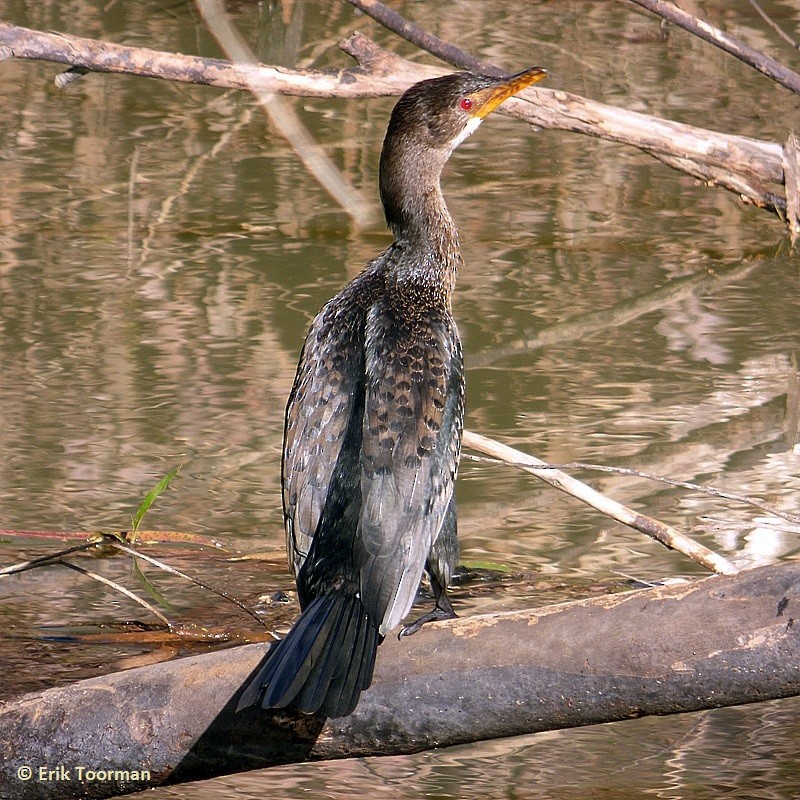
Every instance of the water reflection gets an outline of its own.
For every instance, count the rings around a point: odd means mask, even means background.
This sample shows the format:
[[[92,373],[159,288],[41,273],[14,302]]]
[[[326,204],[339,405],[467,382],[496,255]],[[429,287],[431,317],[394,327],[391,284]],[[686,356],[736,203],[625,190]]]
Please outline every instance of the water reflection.
[[[158,550],[219,585],[234,579],[244,599],[291,584],[281,568],[282,533],[278,481],[283,407],[306,326],[323,302],[388,241],[382,231],[355,232],[242,93],[91,74],[60,92],[52,86],[52,64],[0,63],[0,161],[0,528],[56,530],[123,529],[146,489],[178,463],[181,475],[148,516],[147,527],[213,534],[233,550],[264,550],[274,561],[244,566],[207,551]],[[455,154],[444,177],[445,194],[460,228],[466,262],[454,305],[467,350],[468,426],[554,462],[578,460],[635,467],[755,496],[796,514],[798,494],[797,425],[791,402],[800,338],[800,273],[777,221],[632,150],[555,132],[533,134],[514,121],[493,118]],[[299,767],[162,792],[160,797],[261,796],[279,786],[284,796],[347,796],[360,789],[376,796],[586,797],[769,797],[794,795],[796,701],[669,720],[648,720],[404,758]],[[782,142],[799,101],[723,54],[628,9],[590,2],[515,4],[458,1],[447,10],[403,2],[397,8],[444,37],[509,67],[542,62],[552,71],[548,86],[703,126]],[[540,603],[633,575],[647,580],[700,571],[695,566],[507,468],[465,462],[458,486],[464,559],[506,567],[512,577],[484,591],[456,592],[462,613]],[[778,519],[740,506],[627,477],[584,475],[593,485],[748,563],[762,563],[797,553],[797,533]],[[188,3],[68,3],[0,2],[0,18],[21,24],[189,53],[220,54]],[[402,53],[414,52],[342,3],[233,4],[238,26],[264,60],[293,66],[341,66],[336,40],[357,27]],[[4,626],[11,636],[139,617],[141,610],[72,573],[50,570],[1,585]],[[363,102],[294,100],[295,109],[351,182],[375,199],[378,151],[391,99]],[[53,681],[142,654],[136,647],[51,642],[4,640],[17,691],[41,686],[43,661],[58,660]],[[747,3],[707,2],[707,14],[778,57],[784,56]],[[182,619],[240,626],[194,590],[161,578]],[[52,543],[3,539],[0,543],[3,564],[49,548]],[[799,21],[791,3],[763,1],[762,5],[790,27]],[[130,581],[129,564],[113,561],[93,565],[107,577]],[[665,296],[685,284],[699,284],[679,298]]]
[[[491,742],[397,758],[376,758],[317,764],[312,767],[283,767],[151,792],[154,800],[197,800],[227,796],[249,800],[268,796],[336,798],[361,794],[372,797],[405,800],[421,798],[464,798],[552,800],[643,800],[648,797],[663,800],[716,800],[721,797],[743,800],[777,800],[797,796],[800,764],[788,742],[799,733],[800,706],[795,699],[668,718],[653,718]]]

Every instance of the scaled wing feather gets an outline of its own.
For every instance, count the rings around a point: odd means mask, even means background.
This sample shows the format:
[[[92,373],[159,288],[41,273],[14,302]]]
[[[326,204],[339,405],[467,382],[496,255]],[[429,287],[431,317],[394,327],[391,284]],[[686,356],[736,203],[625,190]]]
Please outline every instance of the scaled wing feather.
[[[367,315],[365,346],[366,394],[363,434],[362,475],[362,507],[356,546],[360,547],[362,600],[383,636],[406,616],[414,600],[430,548],[437,537],[452,496],[459,455],[463,406],[462,356],[454,321],[445,310],[400,325],[378,302]]]
[[[337,325],[329,304],[318,316],[312,325],[304,346],[287,409],[283,463],[283,496],[289,565],[296,577],[307,556],[328,496],[333,475],[351,418],[356,395],[360,389],[363,366],[349,362],[344,354],[360,353],[360,347],[354,347],[346,338],[358,336],[357,325]]]

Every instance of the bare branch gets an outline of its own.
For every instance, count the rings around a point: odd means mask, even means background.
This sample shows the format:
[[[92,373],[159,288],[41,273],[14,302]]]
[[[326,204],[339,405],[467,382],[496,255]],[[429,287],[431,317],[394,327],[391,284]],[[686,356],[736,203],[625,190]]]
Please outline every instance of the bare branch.
[[[96,72],[129,75],[242,90],[258,89],[300,96],[331,97],[362,97],[398,94],[408,87],[406,83],[392,80],[390,76],[382,76],[376,83],[368,80],[359,69],[328,71],[294,70],[261,65],[233,64],[224,60],[190,56],[116,44],[58,33],[41,32],[0,22],[0,52],[10,52],[14,57],[49,61]]]
[[[666,477],[637,469],[574,461],[560,464],[544,463],[539,464],[537,469],[562,471],[573,470],[595,471],[610,474],[634,477],[692,491],[712,497],[734,501],[784,519],[800,529],[800,516],[779,509],[771,505],[738,493],[726,491],[714,487]],[[503,465],[524,469],[528,465],[496,458],[466,455],[465,457],[473,461]]]
[[[471,431],[464,431],[462,442],[464,446],[510,463],[586,504],[617,521],[655,539],[669,548],[677,550],[708,569],[723,575],[734,575],[739,572],[733,563],[671,527],[652,518],[641,514],[605,496],[578,480],[558,470],[546,468],[541,460]]]
[[[777,35],[794,48],[800,50],[800,44],[790,36],[767,14],[756,0],[749,0],[750,4],[759,15],[765,23],[777,33]]]
[[[564,124],[572,109],[551,107],[557,121],[537,120],[531,122],[542,127],[566,129],[632,144],[644,150],[673,168],[687,173],[707,183],[721,186],[739,195],[744,201],[775,212],[783,220],[786,216],[786,203],[782,197],[760,185],[750,177],[743,176],[722,164],[704,161],[702,151],[708,143],[706,136],[692,144],[689,157],[678,149],[685,144],[682,135],[672,153],[664,151],[663,144],[672,145],[671,139],[662,139],[651,148],[639,138],[642,132],[635,115],[629,116],[625,123],[637,129],[636,142],[628,141],[627,131],[605,136],[583,126],[569,127]],[[492,75],[503,75],[508,73],[492,64],[481,60],[453,45],[445,42],[400,15],[377,0],[347,0],[353,5],[401,37],[456,67],[477,70]],[[597,121],[592,115],[591,101],[564,93],[554,93],[554,97],[577,109],[583,106],[588,113],[584,118],[591,128]],[[774,71],[781,74],[795,75],[774,61]],[[710,30],[717,30],[686,14],[695,24],[695,28],[704,26]],[[779,169],[774,169],[771,179],[778,183],[783,179]],[[540,106],[547,95],[537,91]],[[607,123],[607,115],[600,115],[600,125]],[[773,61],[759,52],[761,60]],[[750,49],[743,43],[739,49]],[[764,180],[760,173],[756,178]],[[673,4],[661,3],[666,7]],[[653,117],[645,117],[652,122]]]
[[[644,8],[669,22],[678,26],[741,60],[795,93],[800,94],[800,74],[789,69],[773,58],[751,47],[742,41],[679,8],[673,3],[666,0],[625,0]]]
[[[800,93],[800,76],[772,58],[754,49],[737,39],[680,9],[672,3],[664,0],[628,0],[641,6],[670,22],[681,27],[731,54],[795,92]],[[458,68],[478,71],[491,75],[503,76],[507,73],[495,65],[481,60],[453,45],[442,40],[426,31],[377,0],[346,0],[382,25],[413,44]],[[771,26],[776,27],[755,2],[749,1]],[[778,32],[793,45],[798,46],[777,27]]]
[[[352,5],[369,16],[381,25],[404,39],[447,63],[460,69],[476,71],[491,76],[502,77],[509,74],[495,65],[480,59],[454,45],[443,41],[377,0],[346,0]]]
[[[221,60],[192,57],[118,45],[58,34],[37,32],[0,22],[0,48],[7,47],[18,57],[48,60],[103,72],[122,73],[238,89],[320,97],[370,97],[400,94],[415,81],[441,74],[443,69],[415,64],[382,49],[362,35],[354,34],[339,46],[359,61],[361,67],[335,71],[306,71],[247,64],[232,64]],[[701,179],[718,183],[765,208],[782,210],[783,150],[780,144],[723,134],[613,107],[561,91],[532,88],[523,93],[523,98],[509,99],[500,111],[521,118],[535,126],[577,132],[635,146]]]

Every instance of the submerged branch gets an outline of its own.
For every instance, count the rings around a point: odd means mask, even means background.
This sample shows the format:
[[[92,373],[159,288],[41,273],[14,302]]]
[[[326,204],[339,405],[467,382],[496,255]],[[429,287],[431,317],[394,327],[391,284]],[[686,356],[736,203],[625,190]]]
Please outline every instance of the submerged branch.
[[[625,300],[610,307],[569,317],[560,322],[526,334],[526,338],[512,341],[507,344],[470,355],[468,367],[472,369],[490,366],[504,358],[536,350],[556,344],[561,345],[571,341],[582,340],[596,333],[612,328],[618,328],[649,313],[662,311],[665,307],[744,278],[755,272],[764,270],[775,262],[768,259],[753,259],[731,267],[674,278],[662,286],[644,295]]]
[[[75,553],[98,547],[97,541],[90,541],[82,544],[63,549],[54,553],[46,555],[22,562],[0,569],[0,577],[7,575],[18,574],[33,569],[55,563],[61,563],[61,559],[66,556]]]
[[[138,550],[127,546],[113,536],[105,536],[104,543],[134,557],[145,561],[168,573],[184,579],[203,589],[216,595],[239,608],[258,622],[260,626],[267,628],[265,621],[255,612],[228,592],[218,589],[203,582],[196,578],[169,565],[164,562],[147,555]]]
[[[159,611],[154,606],[125,587],[118,583],[85,568],[67,561],[60,560],[55,563],[78,572],[117,591],[143,607],[155,616],[166,626],[168,630],[172,631],[172,622]]]

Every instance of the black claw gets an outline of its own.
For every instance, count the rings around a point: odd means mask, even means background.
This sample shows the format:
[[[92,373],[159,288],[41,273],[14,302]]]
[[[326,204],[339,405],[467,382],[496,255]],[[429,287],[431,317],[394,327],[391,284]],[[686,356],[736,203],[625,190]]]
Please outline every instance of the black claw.
[[[421,617],[414,622],[402,627],[398,633],[398,639],[415,634],[426,624],[430,622],[457,618],[457,615],[448,601],[446,607],[437,606],[431,611]]]

